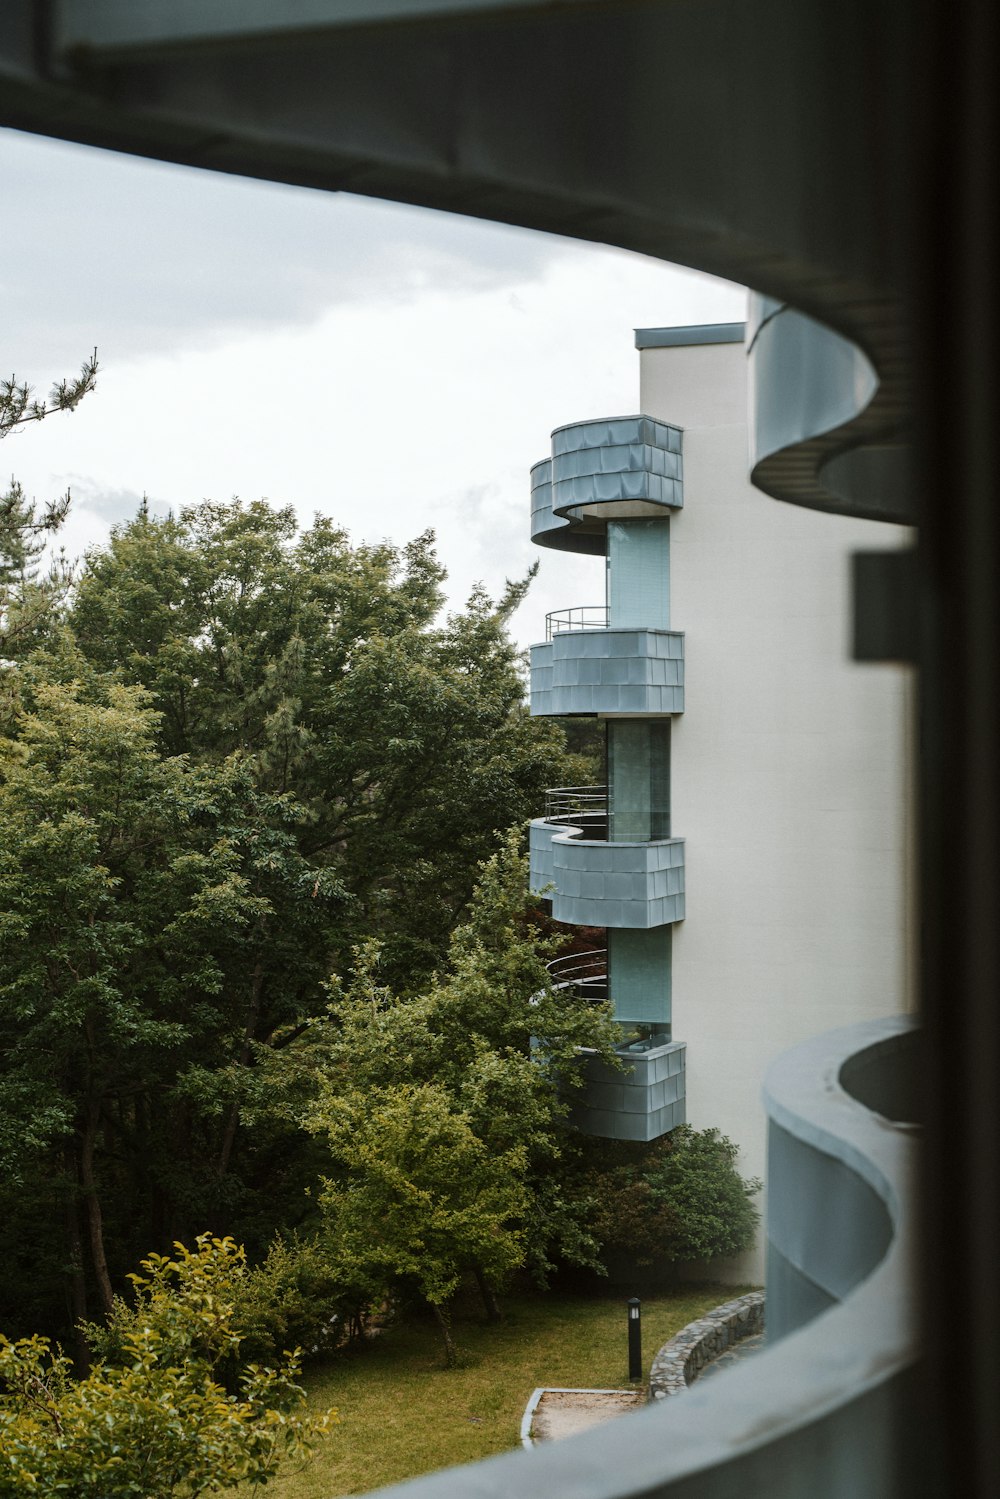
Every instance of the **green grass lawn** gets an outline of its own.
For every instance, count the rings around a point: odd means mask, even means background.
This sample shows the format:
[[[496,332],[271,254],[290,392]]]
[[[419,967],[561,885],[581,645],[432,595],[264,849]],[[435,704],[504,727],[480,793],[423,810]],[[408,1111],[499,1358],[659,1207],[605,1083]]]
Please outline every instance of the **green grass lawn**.
[[[355,1351],[307,1372],[306,1382],[313,1405],[337,1407],[340,1417],[306,1469],[287,1473],[266,1488],[267,1499],[326,1499],[358,1493],[440,1468],[476,1460],[517,1446],[523,1409],[533,1389],[541,1385],[619,1388],[628,1386],[625,1296],[598,1299],[555,1294],[505,1297],[503,1323],[488,1327],[474,1303],[455,1310],[454,1333],[463,1355],[461,1368],[446,1370],[433,1322],[399,1321]],[[642,1319],[645,1374],[658,1347],[688,1322],[747,1288],[714,1286],[643,1298]]]

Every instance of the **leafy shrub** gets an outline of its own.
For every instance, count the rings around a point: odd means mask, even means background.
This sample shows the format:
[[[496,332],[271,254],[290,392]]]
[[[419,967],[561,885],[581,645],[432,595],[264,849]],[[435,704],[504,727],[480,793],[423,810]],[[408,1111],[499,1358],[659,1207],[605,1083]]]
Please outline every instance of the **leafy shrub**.
[[[741,1178],[736,1166],[738,1147],[716,1129],[697,1130],[684,1125],[651,1146],[639,1150],[617,1147],[591,1151],[592,1168],[587,1177],[587,1188],[597,1204],[593,1230],[606,1258],[627,1255],[637,1267],[651,1268],[658,1264],[736,1254],[752,1247],[760,1214],[751,1200],[763,1185],[757,1178]]]
[[[216,1380],[214,1369],[238,1348],[240,1339],[227,1290],[243,1252],[231,1241],[201,1237],[194,1252],[179,1246],[176,1258],[150,1256],[135,1279],[138,1313],[129,1326],[119,1328],[124,1358],[120,1367],[99,1363],[83,1380],[72,1379],[70,1361],[39,1336],[12,1343],[0,1336],[0,1496],[61,1494],[66,1499],[189,1499],[243,1482],[267,1483],[283,1455],[307,1455],[312,1439],[333,1420],[333,1411],[317,1418],[304,1415],[305,1393],[295,1382],[298,1363],[289,1355],[274,1369],[248,1364],[240,1375],[237,1393],[228,1393]]]
[[[241,1370],[251,1363],[276,1367],[289,1352],[314,1354],[329,1351],[343,1340],[345,1324],[354,1308],[347,1305],[343,1289],[318,1246],[308,1241],[275,1239],[260,1266],[248,1267],[243,1251],[228,1240],[216,1241],[202,1235],[197,1244],[224,1244],[225,1250],[213,1268],[213,1284],[240,1335],[213,1358],[213,1371],[230,1389],[235,1387]],[[111,1316],[105,1324],[87,1324],[84,1330],[93,1353],[104,1361],[121,1365],[127,1358],[131,1341],[141,1327],[158,1326],[163,1318],[171,1319],[175,1313],[149,1284],[133,1276],[136,1289],[133,1305],[116,1296]]]

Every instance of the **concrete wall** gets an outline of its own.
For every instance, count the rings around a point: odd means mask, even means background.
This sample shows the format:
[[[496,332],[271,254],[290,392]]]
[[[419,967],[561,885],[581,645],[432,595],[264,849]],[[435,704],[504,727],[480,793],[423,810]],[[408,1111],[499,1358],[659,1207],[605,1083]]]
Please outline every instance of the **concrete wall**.
[[[848,658],[848,558],[852,549],[899,546],[909,535],[902,527],[853,520],[773,502],[747,482],[746,359],[739,343],[645,349],[641,356],[641,410],[684,428],[685,507],[671,522],[672,624],[685,632],[686,713],[672,725],[672,825],[686,838],[687,920],[673,930],[673,1035],[687,1043],[688,1118],[695,1127],[716,1126],[739,1143],[744,1173],[764,1175],[766,1129],[760,1091],[765,1068],[780,1051],[825,1029],[910,1008],[905,856],[911,837],[904,728],[910,709],[910,683],[904,668],[854,665]],[[762,1279],[760,1254],[715,1267],[725,1280]]]

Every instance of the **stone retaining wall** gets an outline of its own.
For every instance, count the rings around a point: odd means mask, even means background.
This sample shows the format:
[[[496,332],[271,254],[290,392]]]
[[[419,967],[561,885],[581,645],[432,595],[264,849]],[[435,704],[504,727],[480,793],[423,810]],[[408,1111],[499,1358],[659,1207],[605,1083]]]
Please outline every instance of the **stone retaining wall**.
[[[760,1291],[750,1293],[721,1305],[701,1318],[690,1323],[660,1348],[652,1363],[650,1374],[650,1399],[657,1400],[681,1392],[697,1379],[704,1367],[725,1352],[729,1347],[745,1338],[764,1331],[765,1293]]]

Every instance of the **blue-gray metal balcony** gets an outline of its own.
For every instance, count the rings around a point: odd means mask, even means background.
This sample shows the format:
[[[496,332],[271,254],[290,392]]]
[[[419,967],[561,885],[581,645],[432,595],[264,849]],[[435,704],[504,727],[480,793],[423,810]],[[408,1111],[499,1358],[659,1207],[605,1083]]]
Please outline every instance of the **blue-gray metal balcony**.
[[[655,1034],[628,1041],[620,1047],[621,1069],[611,1067],[588,1048],[580,1048],[580,1063],[585,1075],[585,1087],[575,1099],[572,1110],[572,1123],[585,1134],[609,1139],[650,1142],[686,1122],[686,1044],[671,1040],[667,1034]],[[607,948],[562,954],[547,965],[554,988],[569,990],[583,1003],[606,1001],[611,997]],[[634,1036],[633,1023],[623,1017],[623,1029]]]
[[[610,626],[607,607],[599,605],[585,605],[554,611],[547,615],[546,640],[530,647],[530,710],[533,716],[569,716],[590,715],[640,717],[682,713],[684,709],[684,632],[638,626]]]
[[[607,802],[606,787],[558,788],[547,794],[546,817],[531,821],[530,838],[530,889],[551,899],[553,919],[567,924],[643,930],[680,921],[685,915],[684,839],[671,837],[640,841],[608,841]]]
[[[625,1044],[618,1052],[623,1064],[619,1071],[591,1052],[580,1052],[587,1083],[571,1112],[572,1123],[583,1133],[602,1138],[650,1143],[686,1122],[686,1043],[653,1037]]]
[[[542,546],[603,556],[605,546],[604,529],[609,519],[633,519],[662,515],[683,506],[682,430],[644,415],[583,421],[560,427],[552,433],[552,456],[535,464],[531,470],[532,540]]]

